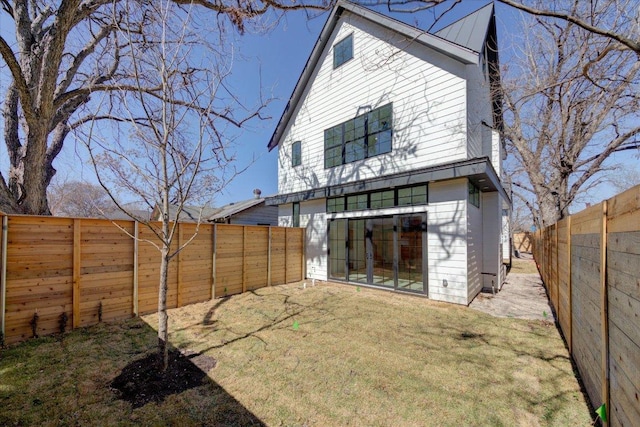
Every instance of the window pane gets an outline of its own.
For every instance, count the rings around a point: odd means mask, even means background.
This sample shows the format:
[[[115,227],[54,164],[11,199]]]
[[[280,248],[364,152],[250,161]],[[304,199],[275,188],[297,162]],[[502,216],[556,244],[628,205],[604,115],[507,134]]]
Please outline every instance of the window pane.
[[[479,208],[480,202],[479,189],[473,183],[469,182],[468,186],[469,190],[469,202],[473,205]]]
[[[355,138],[361,138],[365,136],[365,123],[366,125],[365,115],[361,115],[361,116],[355,118],[354,121],[354,126]]]
[[[354,36],[350,35],[334,45],[334,68],[338,67],[349,60],[353,57],[353,37]]]
[[[359,195],[347,196],[347,210],[351,211],[354,210],[362,210],[367,209],[367,194],[361,194]]]
[[[331,167],[336,166],[342,164],[342,147],[335,147],[337,148],[332,148],[325,151],[325,167]]]
[[[344,207],[344,197],[335,197],[337,198],[333,198],[327,199],[327,212],[330,213],[342,212],[345,210]]]
[[[345,269],[346,263],[346,249],[345,245],[346,239],[345,226],[347,220],[343,219],[330,221],[329,228],[330,277],[338,279],[346,279],[346,273]]]
[[[375,209],[390,207],[394,206],[394,190],[386,190],[388,191],[375,192],[370,194],[370,208]]]
[[[293,203],[292,222],[293,227],[299,227],[300,225],[300,206],[298,202],[294,202],[296,203]]]
[[[293,143],[292,148],[292,165],[293,167],[297,166],[301,164],[301,141],[297,141]]]
[[[356,141],[345,143],[345,163],[353,162],[358,160],[365,159],[365,148],[363,139],[357,139]]]
[[[412,205],[412,195],[411,188],[400,188],[402,189],[398,189],[398,206]]]
[[[325,131],[325,148],[331,148],[342,144],[342,125],[338,125]]]
[[[347,141],[352,141],[355,139],[354,126],[355,122],[353,120],[347,121],[349,122],[344,123],[344,140]]]
[[[424,185],[420,186],[412,187],[412,204],[415,205],[423,204],[427,204],[427,189],[426,185]]]
[[[391,151],[391,131],[389,130],[374,135],[370,135],[368,139],[368,158],[376,155],[381,154],[387,153]]]

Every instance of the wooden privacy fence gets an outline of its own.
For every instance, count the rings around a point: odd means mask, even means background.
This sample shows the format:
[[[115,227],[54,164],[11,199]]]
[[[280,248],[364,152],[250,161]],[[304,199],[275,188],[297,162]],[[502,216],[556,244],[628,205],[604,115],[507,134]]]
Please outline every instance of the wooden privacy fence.
[[[0,302],[1,328],[6,343],[18,342],[33,335],[32,322],[37,312],[36,334],[43,335],[59,332],[64,312],[68,321],[68,328],[93,325],[100,320],[115,320],[157,311],[160,253],[152,244],[158,240],[147,227],[134,221],[116,221],[117,226],[109,220],[22,216],[2,216]],[[201,224],[195,237],[170,263],[167,302],[168,309],[268,286],[302,280],[304,276],[304,229],[261,226],[249,226],[218,224]],[[196,224],[180,223],[175,241],[176,248],[196,234]],[[139,238],[134,240],[118,227]]]
[[[513,236],[513,245],[514,249],[520,252],[524,252],[528,253],[532,252],[532,236],[530,232],[522,232],[520,233],[515,233]]]
[[[570,351],[579,371],[592,404],[595,408],[606,402],[608,413],[611,425],[640,426],[640,185],[619,195],[534,233],[534,255]]]

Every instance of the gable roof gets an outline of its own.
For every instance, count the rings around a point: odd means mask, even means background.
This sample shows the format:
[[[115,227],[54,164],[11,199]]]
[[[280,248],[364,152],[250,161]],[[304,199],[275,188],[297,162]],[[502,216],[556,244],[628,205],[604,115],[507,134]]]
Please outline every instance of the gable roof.
[[[490,21],[493,15],[494,7],[491,2],[483,7],[473,12],[436,32],[435,35],[479,53],[482,52],[484,43],[488,34]]]
[[[438,35],[429,33],[379,13],[344,0],[339,0],[332,10],[324,26],[308,60],[270,140],[268,144],[269,152],[278,145],[298,104],[301,100],[305,90],[328,42],[341,16],[347,12],[365,19],[398,33],[414,41],[466,64],[476,64],[478,60],[478,52],[466,46]],[[481,18],[477,17],[477,27],[480,28]],[[475,14],[471,13],[467,18]]]
[[[220,219],[224,219],[258,205],[265,202],[265,198],[254,198],[242,201],[237,202],[233,202],[226,205],[217,209],[217,211],[208,217],[208,221],[214,221]]]

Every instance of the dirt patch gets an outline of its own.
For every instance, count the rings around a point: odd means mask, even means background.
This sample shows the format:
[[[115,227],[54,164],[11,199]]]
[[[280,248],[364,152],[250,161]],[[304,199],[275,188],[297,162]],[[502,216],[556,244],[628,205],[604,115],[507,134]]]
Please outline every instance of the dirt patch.
[[[535,263],[532,258],[518,259],[519,264],[532,264],[530,270],[536,273],[518,273],[514,271],[527,271],[527,266],[515,268],[507,275],[506,280],[500,291],[496,293],[481,293],[470,303],[470,308],[498,317],[533,319],[550,322],[554,322],[554,314],[549,302],[543,283],[535,267]]]
[[[115,390],[119,398],[128,402],[135,408],[141,407],[150,402],[160,403],[168,396],[181,393],[189,389],[199,387],[207,377],[206,373],[217,364],[214,358],[189,351],[182,353],[176,349],[171,349],[169,353],[169,365],[166,371],[161,372],[158,366],[158,355],[154,353],[150,354],[127,365],[122,371],[111,383],[111,388]]]

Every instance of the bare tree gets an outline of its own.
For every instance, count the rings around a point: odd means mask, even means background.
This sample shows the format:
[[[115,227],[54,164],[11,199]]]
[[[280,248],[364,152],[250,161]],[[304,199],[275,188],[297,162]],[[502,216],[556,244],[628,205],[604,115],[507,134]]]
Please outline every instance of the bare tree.
[[[635,186],[640,185],[640,170],[637,170],[620,168],[611,176],[609,180],[615,189],[617,193],[623,192]]]
[[[640,54],[640,42],[636,36],[640,22],[640,7],[635,0],[568,0],[552,1],[530,0],[496,0],[498,2],[533,16],[553,19],[546,22],[561,21],[573,24],[586,32],[606,38],[613,42],[620,49],[628,49]],[[390,12],[411,13],[428,10],[433,13],[434,25],[446,15],[454,10],[463,0],[361,0],[355,2],[365,5],[376,6],[386,6]],[[603,15],[613,19],[602,20]]]
[[[50,208],[53,215],[60,216],[97,218],[107,216],[117,210],[116,206],[112,201],[107,192],[99,185],[87,182],[75,181],[64,181],[58,182],[54,179],[48,190],[48,199]]]
[[[46,194],[46,190],[56,172],[53,163],[62,149],[68,134],[73,130],[102,121],[126,122],[128,118],[119,115],[118,107],[125,102],[128,92],[136,92],[137,87],[129,86],[131,71],[124,59],[134,47],[130,43],[148,46],[154,44],[152,23],[144,12],[151,1],[128,2],[124,0],[33,0],[0,0],[0,10],[9,20],[15,41],[0,36],[0,65],[5,65],[11,77],[9,84],[0,88],[0,95],[9,168],[6,175],[0,172],[0,210],[12,213],[50,214]],[[207,17],[211,24],[222,31],[228,31],[234,27],[241,32],[256,18],[293,9],[310,8],[324,8],[322,1],[310,3],[282,0],[236,2],[231,0],[172,0],[175,5],[182,8],[196,8],[202,12],[211,12]],[[114,108],[99,115],[94,114],[92,98],[106,96]],[[158,96],[162,88],[156,86],[146,86],[143,91]]]
[[[141,17],[129,13],[123,19],[122,26],[127,29],[118,37],[130,47],[120,58],[131,68],[131,78],[125,81],[119,95],[123,98],[117,112],[128,129],[127,137],[121,134],[116,140],[104,137],[106,132],[90,127],[88,132],[78,132],[76,137],[86,143],[100,183],[123,212],[135,219],[134,215],[113,190],[117,188],[134,200],[161,214],[159,223],[139,219],[155,236],[154,240],[145,240],[160,251],[160,269],[158,303],[158,344],[162,370],[168,367],[168,330],[167,295],[168,271],[171,260],[194,238],[195,234],[177,247],[173,244],[178,225],[172,218],[179,218],[187,203],[204,206],[238,172],[233,165],[233,128],[239,128],[250,119],[258,119],[267,102],[260,102],[253,108],[248,108],[239,103],[225,82],[231,70],[231,56],[222,32],[211,32],[199,21],[196,7],[183,7],[170,0],[148,2],[139,12],[153,29],[141,34],[133,30],[133,23]],[[107,114],[115,109],[110,97],[105,96],[96,115]],[[155,42],[146,44],[139,37],[151,37]],[[150,92],[149,87],[158,88]]]
[[[638,148],[637,137],[640,133],[637,117],[640,96],[637,91],[640,64],[635,53],[627,49],[619,49],[617,42],[584,31],[570,22],[550,23],[536,17],[522,48],[503,73],[503,90],[505,105],[505,135],[510,144],[512,180],[517,194],[529,206],[538,227],[549,225],[568,215],[570,205],[581,192],[587,191],[600,183],[603,177],[600,173],[607,168],[606,162],[614,152]]]

